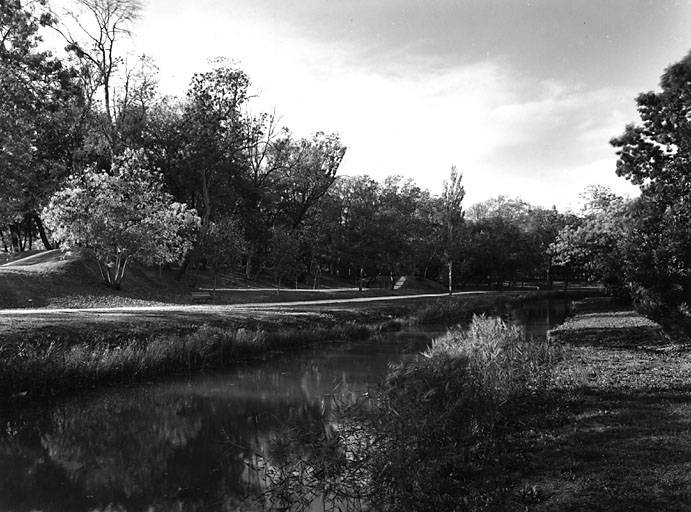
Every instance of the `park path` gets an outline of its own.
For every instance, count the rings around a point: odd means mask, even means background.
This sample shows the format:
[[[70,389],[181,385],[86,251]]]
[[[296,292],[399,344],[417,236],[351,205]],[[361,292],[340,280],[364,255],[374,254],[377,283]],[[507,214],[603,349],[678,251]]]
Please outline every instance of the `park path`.
[[[214,313],[233,312],[248,309],[265,309],[288,308],[307,306],[325,306],[333,304],[340,304],[395,301],[437,298],[446,297],[449,293],[436,293],[434,294],[418,294],[387,296],[344,298],[340,299],[336,298],[313,300],[247,303],[224,305],[163,305],[103,307],[91,308],[42,308],[0,309],[0,316],[10,316],[55,315],[93,313],[145,313],[156,312],[189,313],[199,312]],[[497,293],[489,291],[469,291],[467,292],[454,292],[453,296]]]

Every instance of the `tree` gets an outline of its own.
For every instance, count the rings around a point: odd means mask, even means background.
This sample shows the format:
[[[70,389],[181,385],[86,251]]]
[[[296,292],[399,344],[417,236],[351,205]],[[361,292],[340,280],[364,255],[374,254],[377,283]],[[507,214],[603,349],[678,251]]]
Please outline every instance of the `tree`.
[[[3,186],[0,192],[0,232],[8,225],[13,248],[18,251],[23,249],[22,235],[31,245],[31,238],[37,229],[46,249],[51,247],[38,213],[48,198],[68,172],[76,142],[74,134],[75,116],[74,106],[82,101],[75,83],[75,72],[47,52],[40,50],[41,37],[40,30],[55,23],[43,0],[25,1],[13,0],[0,3],[0,176]]]
[[[212,218],[213,209],[226,205],[232,205],[238,201],[233,195],[236,189],[234,185],[242,174],[247,164],[243,157],[244,141],[243,119],[241,109],[248,97],[249,77],[241,69],[222,63],[210,71],[194,74],[187,95],[184,117],[184,128],[187,132],[185,152],[187,156],[184,163],[186,174],[190,175],[198,199],[194,204],[199,204],[203,225],[208,225]]]
[[[54,194],[44,212],[46,222],[63,249],[82,248],[90,250],[95,257],[103,280],[108,287],[120,288],[127,265],[133,258],[148,264],[160,264],[179,260],[189,249],[199,224],[199,216],[183,204],[174,202],[169,194],[164,191],[161,176],[147,168],[147,163],[141,152],[128,151],[114,160],[110,173],[100,172],[92,167],[77,175],[70,176],[64,188]]]
[[[63,36],[67,43],[67,50],[73,53],[84,65],[83,74],[89,85],[90,92],[94,93],[97,89],[101,89],[103,101],[104,122],[103,131],[111,157],[119,151],[118,132],[116,128],[118,116],[118,106],[114,99],[117,73],[123,65],[127,68],[125,60],[118,49],[122,41],[131,35],[130,28],[139,15],[141,5],[138,0],[76,0],[80,11],[69,11],[65,14],[72,20],[71,26],[56,26],[56,30]],[[125,70],[123,98],[128,93],[127,88],[131,73]]]
[[[685,309],[684,304],[691,303],[691,239],[688,227],[691,223],[691,209],[688,203],[691,192],[691,52],[684,59],[666,69],[661,78],[661,91],[641,93],[636,100],[641,123],[628,125],[622,135],[611,140],[612,145],[618,149],[617,173],[640,187],[642,196],[632,211],[629,233],[631,237],[626,254],[629,288],[639,303],[646,303],[649,308],[662,312]]]
[[[242,255],[245,250],[245,243],[242,231],[237,220],[231,217],[226,217],[210,223],[201,234],[197,249],[206,263],[211,269],[213,273],[213,288],[215,294],[217,281],[217,276],[219,271],[231,266]]]
[[[584,207],[582,218],[559,231],[555,240],[548,248],[548,252],[551,256],[553,265],[560,267],[564,270],[565,288],[568,284],[569,277],[604,283],[611,291],[618,292],[622,290],[624,279],[624,263],[623,246],[626,235],[627,214],[629,206],[623,198],[614,194],[606,187],[589,187],[586,191],[587,202]]]
[[[452,295],[453,285],[453,261],[458,245],[457,237],[464,218],[464,213],[461,204],[465,194],[465,190],[461,183],[462,177],[462,173],[457,172],[456,166],[452,166],[450,171],[449,180],[444,180],[441,201],[441,221],[443,226],[442,243],[447,264],[448,270],[448,287],[449,295]]]

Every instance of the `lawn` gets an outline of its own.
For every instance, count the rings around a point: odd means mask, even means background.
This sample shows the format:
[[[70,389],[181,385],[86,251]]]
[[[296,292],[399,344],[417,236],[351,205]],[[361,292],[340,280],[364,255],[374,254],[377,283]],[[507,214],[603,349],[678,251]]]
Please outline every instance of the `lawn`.
[[[565,345],[564,357],[556,369],[553,382],[548,393],[522,414],[518,423],[507,427],[508,434],[493,473],[500,475],[493,483],[500,491],[499,510],[571,511],[614,511],[691,510],[691,348],[681,339],[671,340],[652,322],[630,311],[582,315],[551,332],[551,340]]]

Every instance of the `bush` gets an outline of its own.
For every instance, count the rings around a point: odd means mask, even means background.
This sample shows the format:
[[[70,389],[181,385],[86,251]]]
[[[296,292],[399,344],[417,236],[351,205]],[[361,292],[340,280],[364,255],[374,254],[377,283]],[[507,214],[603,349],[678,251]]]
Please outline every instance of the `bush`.
[[[461,503],[471,503],[484,500],[476,485],[478,468],[487,465],[495,436],[494,427],[499,419],[505,420],[511,405],[532,395],[545,386],[557,354],[545,341],[526,341],[522,330],[499,319],[475,315],[468,330],[453,330],[437,340],[420,358],[393,368],[385,383],[371,428],[378,440],[371,452],[371,494],[374,507],[379,510],[453,510]]]

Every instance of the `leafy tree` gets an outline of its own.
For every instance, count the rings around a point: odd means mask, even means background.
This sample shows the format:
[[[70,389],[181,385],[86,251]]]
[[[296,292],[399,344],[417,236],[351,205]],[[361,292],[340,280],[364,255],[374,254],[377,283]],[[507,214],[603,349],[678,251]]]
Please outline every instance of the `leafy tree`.
[[[276,226],[271,229],[271,237],[269,246],[268,263],[273,276],[276,287],[277,293],[280,293],[282,279],[292,275],[297,280],[297,275],[305,268],[301,265],[300,256],[300,242],[298,233],[281,226]]]
[[[513,282],[520,280],[551,280],[551,259],[547,252],[548,246],[554,241],[559,230],[567,224],[567,217],[553,209],[545,209],[534,206],[522,200],[499,196],[474,205],[469,208],[466,216],[468,227],[468,239],[464,245],[464,258],[461,276],[464,280],[486,281],[490,286],[493,282],[500,286],[504,281]]]
[[[456,167],[452,166],[448,181],[444,181],[441,199],[441,222],[443,226],[442,237],[442,245],[444,249],[444,254],[448,268],[448,291],[451,296],[453,287],[453,262],[458,245],[458,238],[459,230],[464,218],[464,213],[461,204],[465,194],[465,190],[461,183],[462,177],[462,173],[458,173]]]
[[[194,210],[188,209],[186,205],[174,202],[171,196],[164,191],[160,175],[148,169],[146,161],[140,152],[127,151],[115,159],[110,173],[100,172],[91,167],[80,174],[71,176],[67,181],[65,187],[53,195],[44,213],[47,224],[64,249],[83,248],[90,250],[96,258],[104,283],[110,287],[119,288],[130,260],[134,258],[148,264],[159,264],[178,260],[190,249],[193,236],[198,227],[199,219]]]
[[[243,254],[246,246],[242,230],[237,220],[231,217],[226,217],[215,221],[211,222],[201,234],[197,249],[206,263],[211,269],[213,273],[213,281],[214,293],[216,289],[218,272],[233,265]]]
[[[622,290],[624,278],[622,244],[626,237],[626,228],[628,204],[625,200],[603,187],[590,187],[585,194],[590,196],[584,208],[584,216],[577,222],[567,225],[560,231],[548,250],[554,265],[562,267],[565,271],[565,286],[567,286],[569,277],[601,282],[611,290],[618,291]]]
[[[36,228],[46,248],[51,246],[38,213],[48,198],[68,172],[75,143],[73,128],[75,124],[74,106],[81,100],[74,82],[74,71],[61,63],[48,52],[39,50],[41,39],[40,30],[55,23],[44,1],[39,0],[24,2],[13,0],[0,4],[0,175],[3,185],[0,195],[0,232],[3,225],[8,226],[15,251],[22,249],[21,233],[29,236],[29,243]]]
[[[666,69],[661,78],[659,91],[652,91],[640,94],[636,100],[641,123],[628,125],[621,136],[614,138],[611,142],[618,150],[617,174],[640,186],[641,198],[632,210],[630,237],[626,255],[629,286],[635,298],[652,309],[663,312],[677,309],[691,302],[691,240],[688,227],[691,223],[691,209],[688,204],[691,193],[691,53],[679,62]]]
[[[211,221],[214,208],[231,207],[238,202],[235,185],[244,171],[247,164],[243,157],[243,119],[241,110],[248,97],[249,78],[241,69],[223,64],[210,71],[194,74],[187,95],[187,101],[185,105],[183,129],[186,131],[184,153],[186,157],[181,168],[194,193],[191,203],[201,211],[202,224],[206,226]]]

